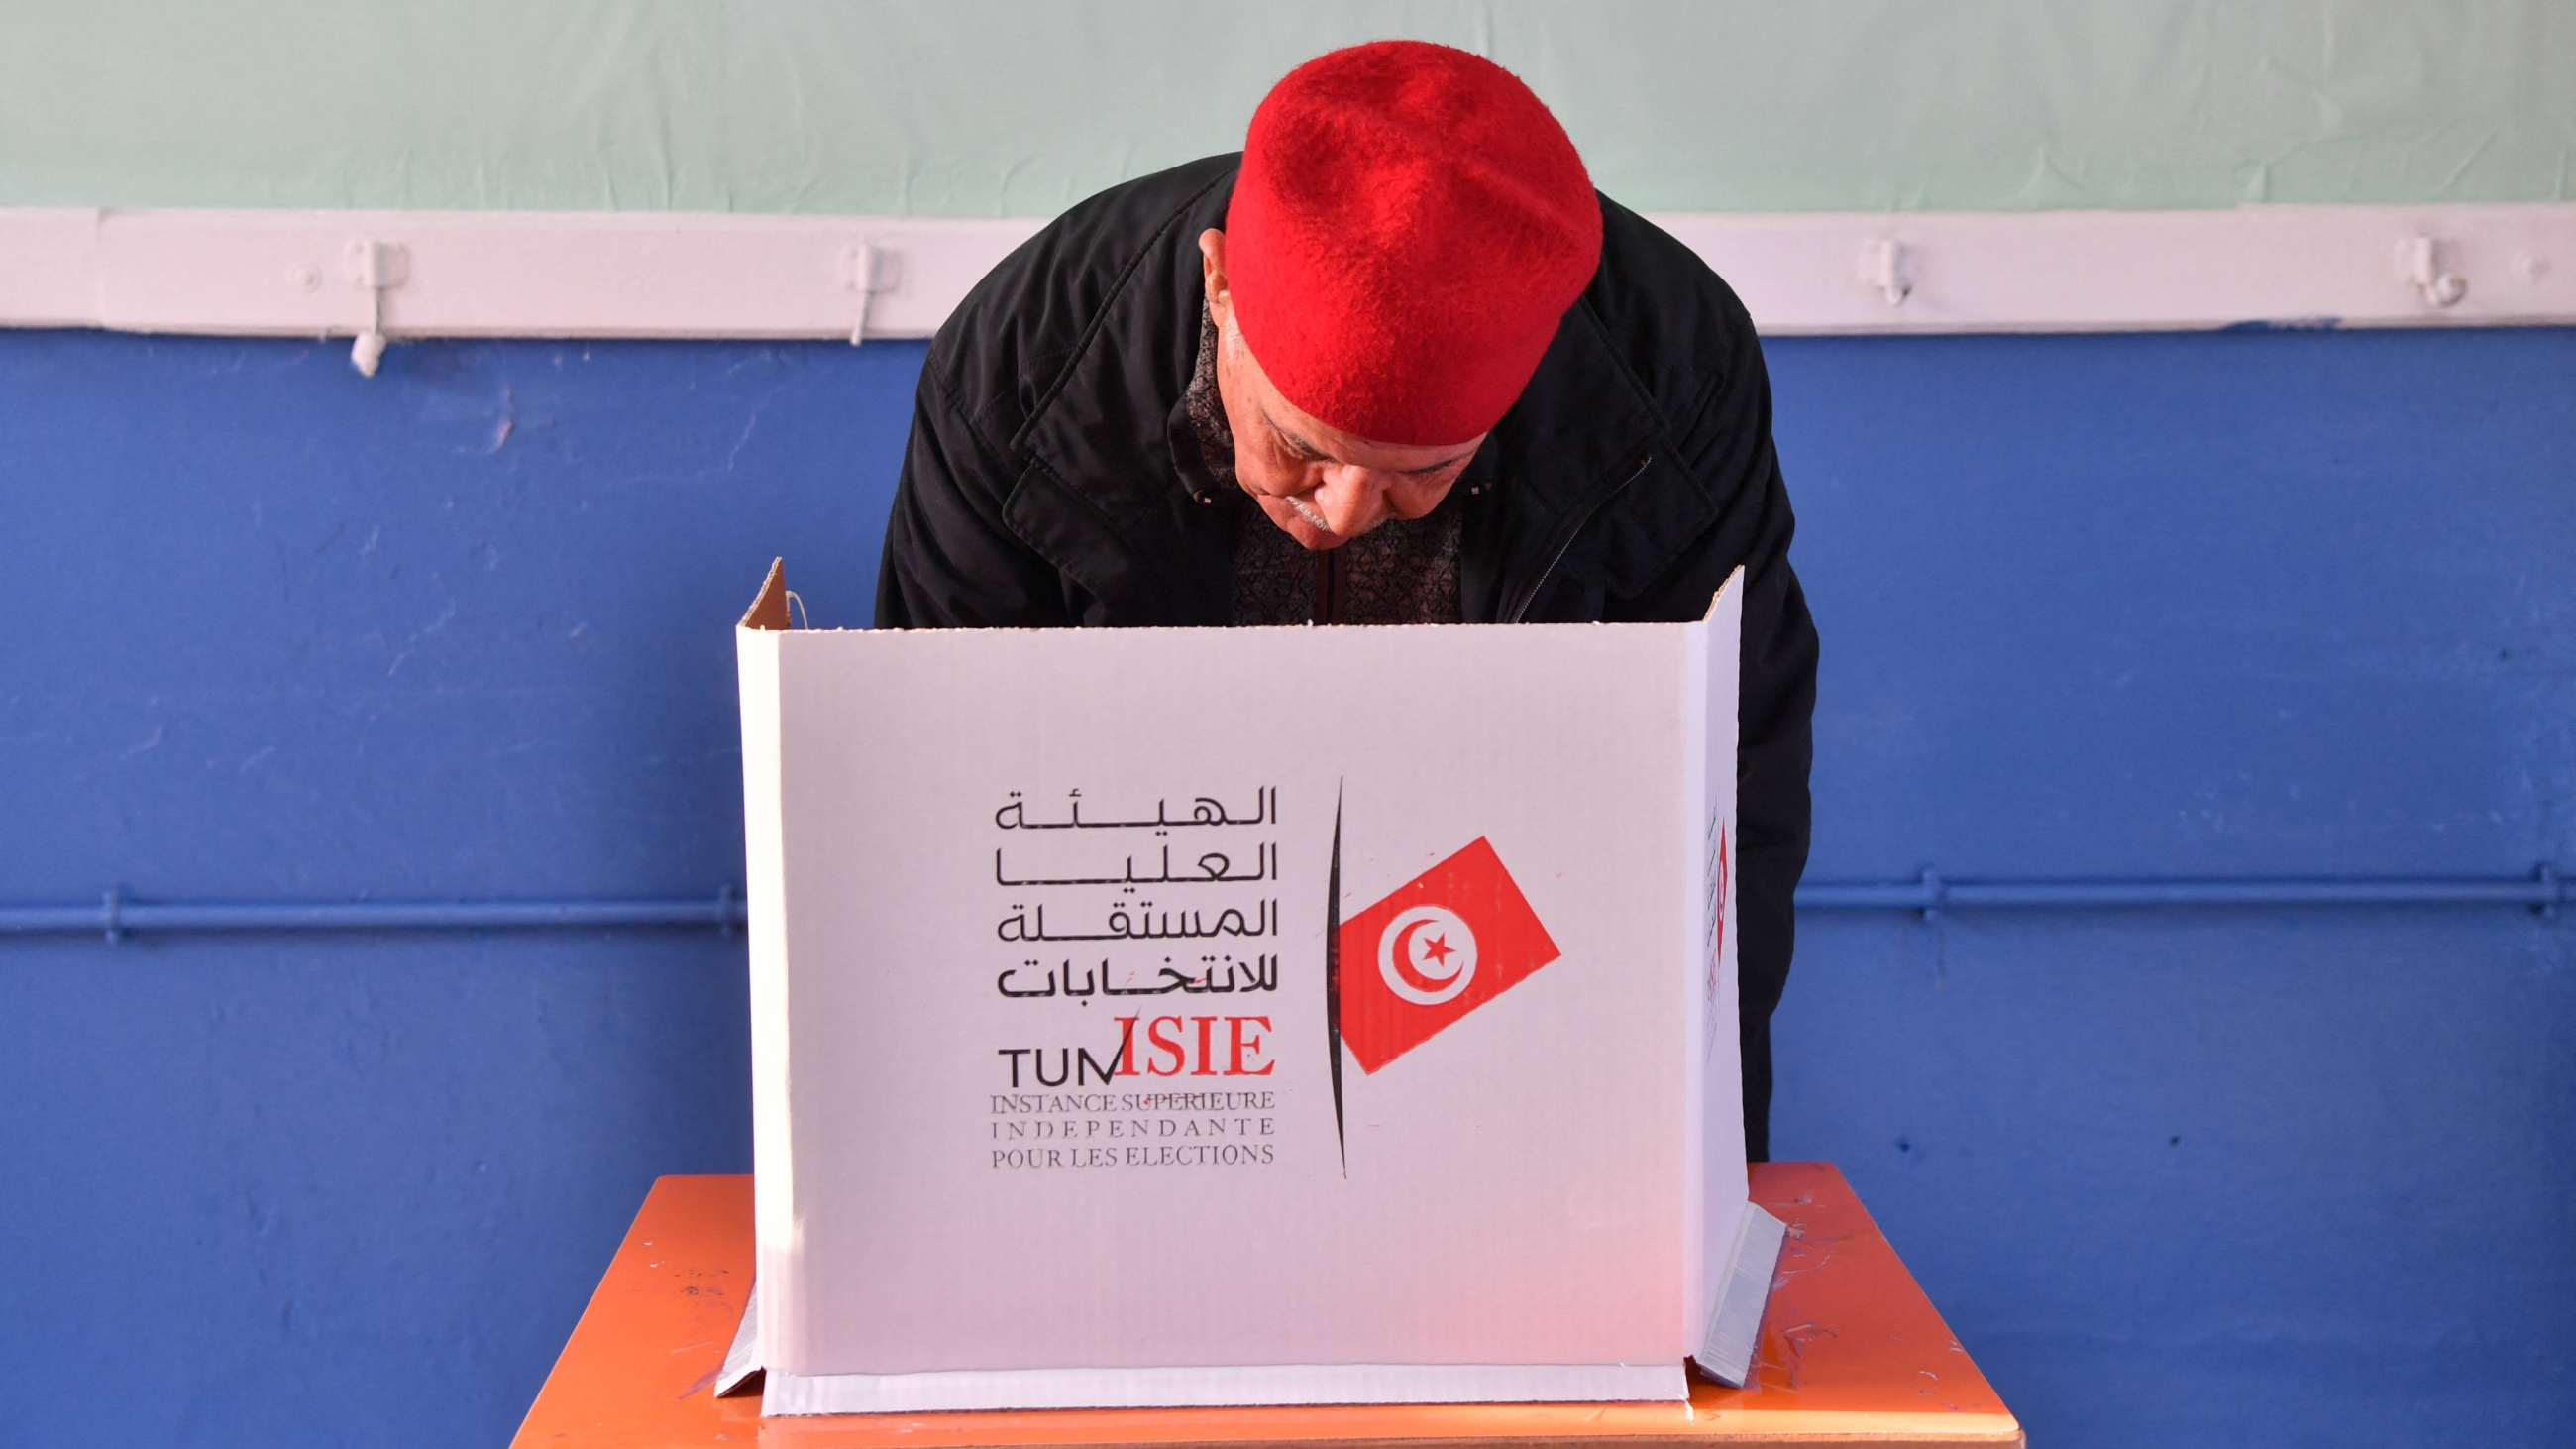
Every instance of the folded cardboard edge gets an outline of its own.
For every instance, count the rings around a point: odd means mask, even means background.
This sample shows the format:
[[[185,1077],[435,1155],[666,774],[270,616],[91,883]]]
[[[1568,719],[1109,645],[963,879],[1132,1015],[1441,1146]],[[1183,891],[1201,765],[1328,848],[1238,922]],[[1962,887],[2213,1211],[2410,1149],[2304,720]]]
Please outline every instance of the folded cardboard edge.
[[[1667,1365],[1287,1365],[1163,1368],[1022,1370],[804,1376],[771,1372],[765,1380],[763,1416],[1036,1409],[1228,1407],[1270,1405],[1684,1401],[1688,1391],[1685,1370],[1678,1363]]]
[[[1713,592],[1700,622],[1706,623],[1716,619],[1721,601],[1725,599],[1730,590],[1736,589],[1746,573],[1743,565],[1737,565]]]
[[[754,600],[740,620],[739,627],[754,630],[785,631],[791,628],[787,591],[783,574],[783,556],[774,560]]]
[[[727,1397],[759,1387],[764,1368],[760,1353],[759,1330],[759,1286],[756,1280],[744,1300],[744,1312],[713,1387],[715,1397]]]
[[[744,1314],[712,1389],[717,1398],[761,1390],[763,1416],[980,1410],[1410,1403],[1680,1401],[1687,1398],[1687,1377],[1680,1365],[1304,1365],[939,1372],[805,1376],[765,1372],[759,1345],[757,1283],[745,1297]]]
[[[738,623],[741,628],[770,631],[786,631],[792,628],[788,591],[784,583],[783,556],[774,559],[755,598]],[[1714,617],[1723,598],[1743,577],[1744,569],[1739,565],[1713,594],[1702,622]]]
[[[1750,1202],[1740,1218],[1725,1274],[1700,1348],[1692,1360],[1702,1372],[1731,1388],[1744,1387],[1787,1231],[1785,1223]]]

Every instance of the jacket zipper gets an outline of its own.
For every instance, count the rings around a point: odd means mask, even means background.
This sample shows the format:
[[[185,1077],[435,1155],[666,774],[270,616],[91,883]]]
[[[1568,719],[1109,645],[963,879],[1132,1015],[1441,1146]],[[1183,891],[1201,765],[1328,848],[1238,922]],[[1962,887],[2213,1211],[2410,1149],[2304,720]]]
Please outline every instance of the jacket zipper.
[[[1648,453],[1642,457],[1630,475],[1614,488],[1604,493],[1589,506],[1560,540],[1547,564],[1510,612],[1507,623],[1522,624],[1528,609],[1570,549],[1572,543],[1599,512],[1637,480],[1654,460],[1654,454]]]

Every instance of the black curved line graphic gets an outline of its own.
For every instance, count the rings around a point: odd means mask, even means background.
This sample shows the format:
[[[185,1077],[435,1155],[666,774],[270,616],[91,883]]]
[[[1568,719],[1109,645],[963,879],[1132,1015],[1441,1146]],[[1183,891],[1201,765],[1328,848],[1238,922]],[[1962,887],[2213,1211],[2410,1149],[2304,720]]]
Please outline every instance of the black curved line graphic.
[[[1341,1034],[1339,1028],[1339,971],[1340,967],[1339,874],[1341,838],[1341,786],[1337,781],[1336,806],[1328,879],[1328,896],[1326,918],[1326,998],[1330,1075],[1335,1112],[1337,1144],[1342,1158],[1343,1174],[1347,1178],[1347,1145],[1343,1106]]]

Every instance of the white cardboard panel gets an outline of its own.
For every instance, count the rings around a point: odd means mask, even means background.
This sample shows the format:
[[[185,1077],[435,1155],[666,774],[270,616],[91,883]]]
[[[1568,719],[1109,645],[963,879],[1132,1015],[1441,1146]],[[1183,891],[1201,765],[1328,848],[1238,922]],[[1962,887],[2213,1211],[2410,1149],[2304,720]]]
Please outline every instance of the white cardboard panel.
[[[1428,1403],[1532,1403],[1610,1401],[1679,1401],[1688,1398],[1685,1370],[1679,1365],[1398,1365],[1340,1364],[1097,1371],[1060,1370],[806,1377],[771,1373],[765,1381],[762,1413],[775,1415],[1011,1409],[1017,1408],[1214,1407],[1250,1404],[1297,1405]]]
[[[1317,1367],[1675,1365],[1697,1345],[1744,1205],[1735,1034],[1708,1024],[1733,1002],[1731,930],[1709,931],[1709,845],[1731,837],[1735,592],[1703,624],[1322,630],[742,632],[746,735],[775,727],[776,749],[746,747],[746,791],[754,796],[752,884],[756,1029],[762,1361],[799,1379],[1081,1371],[1085,1395],[1178,1383],[1271,1384],[1275,1368],[1277,1393],[1359,1393]],[[1410,891],[1482,849],[1543,929],[1551,957],[1391,1060],[1370,1060],[1370,1034],[1415,1008],[1359,1005],[1398,940],[1444,950],[1446,936],[1399,930]],[[1480,914],[1468,958],[1507,981],[1516,925]],[[1340,1044],[1326,990],[1327,942],[1341,943]],[[1043,1378],[934,1380],[1033,1387]]]

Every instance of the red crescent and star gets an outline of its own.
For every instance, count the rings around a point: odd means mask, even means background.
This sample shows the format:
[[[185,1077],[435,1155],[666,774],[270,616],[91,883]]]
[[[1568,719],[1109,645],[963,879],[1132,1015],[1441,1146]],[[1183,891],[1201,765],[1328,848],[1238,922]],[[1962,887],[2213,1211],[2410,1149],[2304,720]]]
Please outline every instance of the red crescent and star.
[[[1414,942],[1418,932],[1436,923],[1429,921],[1415,921],[1405,927],[1397,942],[1395,955],[1402,973],[1414,982],[1417,989],[1433,993],[1445,989],[1449,983],[1445,980],[1435,980],[1421,975],[1414,957]],[[1457,954],[1457,949],[1447,944],[1444,936],[1431,936],[1423,945],[1422,954],[1443,965],[1451,955]]]

